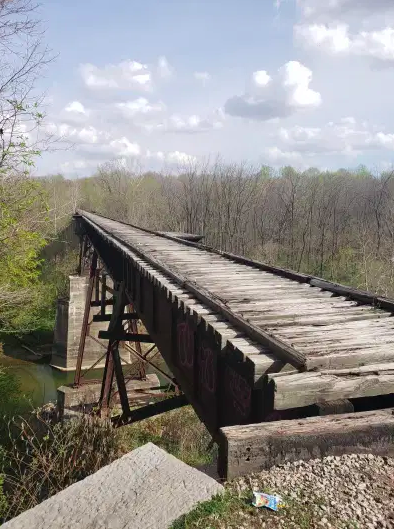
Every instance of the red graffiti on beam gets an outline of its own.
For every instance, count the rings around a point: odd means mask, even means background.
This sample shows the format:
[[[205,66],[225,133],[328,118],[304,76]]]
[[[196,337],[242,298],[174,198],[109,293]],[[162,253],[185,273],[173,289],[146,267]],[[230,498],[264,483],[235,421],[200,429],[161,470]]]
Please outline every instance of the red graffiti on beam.
[[[180,363],[183,367],[192,368],[194,363],[194,332],[187,323],[179,323],[177,327],[178,351]]]
[[[215,371],[214,354],[212,350],[208,347],[203,344],[200,348],[199,361],[199,367],[200,381],[202,386],[210,393],[214,393],[216,389],[216,380]]]
[[[251,398],[251,387],[243,377],[238,373],[228,366],[226,368],[226,384],[233,400],[233,406],[241,415],[245,417],[249,414],[250,410]]]

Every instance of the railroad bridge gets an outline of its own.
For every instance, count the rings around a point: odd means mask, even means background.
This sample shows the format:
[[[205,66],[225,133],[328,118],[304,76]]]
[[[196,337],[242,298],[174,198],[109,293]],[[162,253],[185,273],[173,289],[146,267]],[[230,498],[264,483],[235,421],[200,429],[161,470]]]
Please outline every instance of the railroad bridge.
[[[389,408],[394,406],[394,301],[307,275],[267,265],[205,246],[199,242],[199,237],[150,231],[84,211],[78,211],[74,218],[77,233],[81,241],[81,270],[89,263],[90,275],[74,387],[78,389],[83,379],[82,363],[91,307],[97,307],[93,321],[108,323],[108,329],[100,331],[98,337],[108,344],[103,356],[105,367],[98,399],[101,412],[105,414],[111,405],[111,393],[115,380],[122,411],[113,421],[121,425],[190,403],[220,446],[219,468],[222,475],[230,477],[261,463],[264,440],[280,436],[283,441],[279,453],[294,433],[294,427],[302,432],[302,440],[294,452],[298,454],[321,431],[326,453],[337,450],[350,431],[358,435],[352,446],[381,447],[394,441],[393,417]],[[127,365],[123,364],[119,344],[125,344],[136,363],[131,379],[146,378],[145,367],[159,351],[170,371],[159,370],[159,374],[171,381],[173,391],[171,399],[160,388],[148,388],[146,399],[156,398],[155,402],[136,409],[129,403]]]

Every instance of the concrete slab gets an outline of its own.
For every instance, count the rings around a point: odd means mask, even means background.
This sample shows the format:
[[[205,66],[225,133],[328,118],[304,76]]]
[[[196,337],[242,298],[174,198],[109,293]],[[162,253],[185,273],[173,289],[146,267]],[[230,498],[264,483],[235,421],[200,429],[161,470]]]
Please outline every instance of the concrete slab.
[[[101,384],[84,384],[78,388],[74,388],[67,386],[60,386],[57,390],[57,402],[59,410],[72,407],[97,403],[100,397]],[[155,373],[146,375],[146,380],[133,380],[127,383],[126,389],[129,395],[133,395],[136,391],[143,390],[160,386],[160,382],[158,377]]]
[[[188,512],[199,502],[209,500],[212,496],[222,492],[224,488],[213,479],[180,461],[152,443],[149,443],[135,450],[83,480],[75,484],[30,510],[2,525],[2,529],[41,529],[48,526],[54,529],[145,529],[167,529],[175,519]]]

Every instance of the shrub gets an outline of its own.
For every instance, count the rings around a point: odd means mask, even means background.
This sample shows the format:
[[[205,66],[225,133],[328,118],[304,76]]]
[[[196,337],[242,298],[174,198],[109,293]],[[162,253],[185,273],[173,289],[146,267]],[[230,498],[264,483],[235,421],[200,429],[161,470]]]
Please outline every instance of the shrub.
[[[34,506],[65,488],[95,472],[121,455],[119,439],[117,431],[113,429],[109,421],[104,421],[98,418],[85,415],[63,423],[54,423],[38,414],[27,420],[12,421],[9,432],[12,446],[6,453],[6,463],[4,473],[4,484],[5,496],[8,504],[3,519],[9,519]]]
[[[212,460],[213,450],[206,450],[211,439],[205,427],[199,420],[192,408],[188,406],[120,429],[114,429],[109,421],[86,415],[60,423],[55,413],[45,407],[31,414],[28,419],[20,418],[9,421],[6,448],[0,451],[0,477],[3,473],[4,494],[0,493],[0,522],[14,517],[100,469],[125,453],[149,441],[153,442],[187,463],[196,466],[207,464]]]
[[[211,441],[211,437],[204,425],[197,416],[191,406],[187,406],[180,409],[171,411],[166,413],[137,423],[120,429],[119,434],[123,440],[125,450],[131,450],[150,441],[169,452],[189,465],[196,466],[204,465],[211,462],[213,458],[213,450],[208,450],[207,448]]]
[[[3,487],[4,477],[0,473],[0,520],[5,516],[8,506],[5,494],[4,495]]]

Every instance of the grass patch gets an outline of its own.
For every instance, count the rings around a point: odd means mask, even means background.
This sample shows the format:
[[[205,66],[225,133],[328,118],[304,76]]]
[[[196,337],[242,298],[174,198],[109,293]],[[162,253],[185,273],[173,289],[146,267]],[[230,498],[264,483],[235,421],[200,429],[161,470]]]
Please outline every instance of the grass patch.
[[[292,529],[315,529],[322,516],[305,503],[284,497],[285,506],[277,512],[264,508],[257,508],[251,505],[253,494],[252,488],[246,491],[238,491],[236,481],[225,484],[225,494],[217,496],[206,502],[198,504],[195,509],[177,519],[169,529],[237,529],[242,528],[253,529],[262,528],[277,529],[281,528]],[[267,493],[273,493],[264,486],[263,491]]]
[[[149,442],[152,442],[191,466],[201,466],[211,463],[215,455],[215,448],[208,450],[207,448],[211,440],[211,436],[190,405],[180,409],[174,410],[161,415],[144,420],[132,425],[120,428],[119,432],[125,452],[130,451]]]
[[[173,523],[170,529],[178,529],[201,528],[205,529],[219,527],[219,522],[223,528],[223,523],[237,515],[239,511],[248,510],[247,498],[242,498],[227,490],[223,495],[217,495],[208,501],[198,504],[196,508],[180,518]]]

